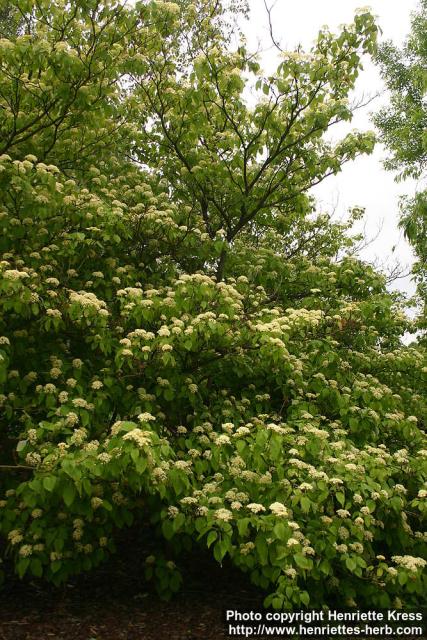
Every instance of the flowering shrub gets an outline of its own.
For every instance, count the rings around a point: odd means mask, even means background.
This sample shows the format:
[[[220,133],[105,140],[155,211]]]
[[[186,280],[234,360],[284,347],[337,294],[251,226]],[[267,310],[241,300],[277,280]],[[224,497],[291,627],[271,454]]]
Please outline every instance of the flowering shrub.
[[[315,215],[306,191],[353,156],[372,149],[372,135],[353,134],[332,149],[321,137],[334,120],[352,117],[344,102],[356,79],[361,52],[373,51],[376,27],[367,13],[336,37],[324,30],[310,57],[286,55],[275,77],[263,84],[258,67],[244,51],[228,52],[224,10],[206,20],[205,6],[155,2],[125,9],[118,3],[77,2],[75,15],[61,3],[15,0],[29,31],[0,41],[4,92],[14,77],[22,110],[10,99],[1,132],[0,179],[0,405],[1,479],[0,532],[19,577],[29,574],[58,583],[100,564],[116,549],[117,530],[131,525],[155,528],[159,552],[146,557],[146,579],[156,578],[159,593],[168,596],[180,587],[179,553],[198,544],[211,550],[218,563],[226,556],[269,594],[265,602],[277,608],[324,604],[343,594],[349,604],[384,606],[417,603],[425,592],[426,443],[425,439],[427,363],[422,347],[401,345],[400,336],[412,327],[397,296],[387,293],[383,276],[353,256],[349,227]],[[243,102],[244,70],[252,73],[263,97],[253,112]],[[202,33],[213,55],[194,58],[193,46]],[[322,80],[322,93],[310,94],[316,78]],[[262,145],[269,151],[269,163],[259,158]],[[203,95],[213,99],[203,111]]]

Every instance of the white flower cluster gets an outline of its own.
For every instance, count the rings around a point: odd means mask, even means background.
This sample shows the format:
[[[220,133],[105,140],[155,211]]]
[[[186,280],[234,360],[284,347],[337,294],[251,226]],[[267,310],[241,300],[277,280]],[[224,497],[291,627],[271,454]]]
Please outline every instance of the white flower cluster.
[[[240,546],[240,553],[243,555],[248,555],[255,547],[255,545],[252,541],[245,543]]]
[[[396,564],[412,572],[416,572],[419,569],[423,569],[427,565],[427,561],[420,557],[416,557],[408,555],[402,556],[392,556],[392,561]]]
[[[15,530],[9,531],[8,538],[12,545],[15,545],[20,543],[23,539],[22,532],[19,529]]]
[[[91,292],[81,291],[77,292],[71,291],[69,295],[70,302],[78,305],[84,308],[88,308],[92,309],[96,311],[101,315],[107,316],[108,312],[105,302],[97,298],[97,296]]]
[[[261,504],[257,503],[250,503],[245,506],[254,514],[260,513],[266,511],[265,507]]]
[[[19,281],[25,279],[29,277],[28,273],[24,271],[12,270],[5,270],[3,273],[3,277],[6,279],[13,281]]]
[[[128,432],[123,436],[123,440],[128,440],[132,441],[136,443],[138,447],[143,448],[151,444],[151,439],[152,433],[148,431],[143,431],[139,428],[135,428]]]
[[[273,514],[279,517],[288,517],[289,515],[288,509],[281,503],[279,502],[275,502],[270,505],[270,509]]]
[[[231,511],[227,509],[223,508],[219,508],[221,509],[217,509],[214,513],[215,517],[219,520],[227,522],[233,519],[233,515]]]
[[[147,423],[151,421],[155,421],[157,419],[153,415],[147,412],[145,412],[140,414],[139,413],[138,418],[139,422],[143,423]]]

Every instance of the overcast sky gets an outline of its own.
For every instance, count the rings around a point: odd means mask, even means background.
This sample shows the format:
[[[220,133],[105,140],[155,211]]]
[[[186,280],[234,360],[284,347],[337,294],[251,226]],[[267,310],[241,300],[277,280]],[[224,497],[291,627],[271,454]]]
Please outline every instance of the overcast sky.
[[[335,208],[338,216],[345,214],[349,207],[356,205],[366,207],[366,228],[369,238],[374,237],[382,224],[378,238],[364,250],[363,256],[370,260],[377,258],[393,263],[398,259],[401,263],[409,265],[412,260],[411,250],[397,226],[399,194],[414,193],[415,182],[395,183],[393,174],[383,169],[382,161],[387,152],[378,144],[372,156],[364,156],[345,166],[339,176],[327,178],[314,192],[321,208],[329,210]],[[411,12],[417,9],[417,0],[372,0],[366,4],[360,0],[277,0],[271,12],[275,37],[284,49],[292,49],[299,44],[308,49],[322,26],[327,25],[333,30],[338,29],[340,24],[351,22],[357,7],[370,6],[382,31],[381,39],[391,39],[400,46],[409,31]],[[349,128],[373,129],[369,114],[388,101],[377,68],[367,59],[358,81],[355,98],[369,97],[379,93],[383,94],[367,106],[357,111]],[[276,52],[270,45],[268,21],[263,0],[249,0],[251,11],[250,21],[243,26],[250,48],[262,47],[264,65],[271,70],[275,66]],[[409,277],[396,281],[393,287],[412,293],[414,289]],[[266,0],[270,7],[274,0]],[[392,254],[393,245],[397,247]]]

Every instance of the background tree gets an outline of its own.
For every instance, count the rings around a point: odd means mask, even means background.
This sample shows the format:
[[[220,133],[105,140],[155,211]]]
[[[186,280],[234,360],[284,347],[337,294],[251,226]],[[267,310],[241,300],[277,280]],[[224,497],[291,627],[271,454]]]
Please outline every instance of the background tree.
[[[2,2],[0,5],[0,38],[7,38],[12,37],[17,35],[20,29],[21,24],[20,15],[17,9],[8,2]]]
[[[415,251],[418,261],[413,270],[419,282],[419,291],[425,304],[427,297],[427,206],[425,186],[425,172],[427,160],[427,140],[426,136],[427,122],[426,94],[427,88],[427,3],[422,0],[418,12],[414,14],[410,34],[401,51],[390,42],[382,44],[377,57],[385,83],[390,93],[390,104],[383,108],[374,118],[374,122],[381,131],[385,145],[391,154],[385,164],[388,169],[399,171],[397,180],[409,176],[419,179],[419,190],[414,198],[404,198],[402,202],[402,211],[401,224]],[[426,311],[421,319],[421,327],[426,328]]]

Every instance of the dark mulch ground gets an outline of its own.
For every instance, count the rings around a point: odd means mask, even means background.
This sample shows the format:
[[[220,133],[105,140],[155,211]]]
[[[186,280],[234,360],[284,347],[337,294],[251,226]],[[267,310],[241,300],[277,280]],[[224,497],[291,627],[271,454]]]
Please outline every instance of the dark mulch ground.
[[[121,553],[105,566],[90,574],[80,576],[59,589],[48,586],[38,581],[21,580],[11,577],[0,592],[0,640],[219,640],[235,637],[227,634],[224,619],[225,609],[262,611],[263,593],[251,586],[246,577],[225,563],[222,568],[208,555],[191,556],[183,563],[184,585],[182,591],[169,602],[162,602],[144,581],[142,563],[150,545],[145,542],[140,553],[137,539],[131,531],[120,542]],[[261,636],[253,636],[260,640],[266,640]],[[333,640],[343,640],[337,636],[333,636]],[[405,640],[413,640],[408,635]]]
[[[204,555],[192,562],[186,573],[184,589],[169,603],[161,602],[155,594],[147,589],[140,567],[132,556],[114,560],[107,566],[90,575],[82,576],[59,589],[30,581],[10,580],[1,595],[0,612],[0,640],[218,640],[229,637],[225,632],[223,613],[226,608],[262,609],[263,594],[250,586],[244,576],[228,567],[222,567]]]

